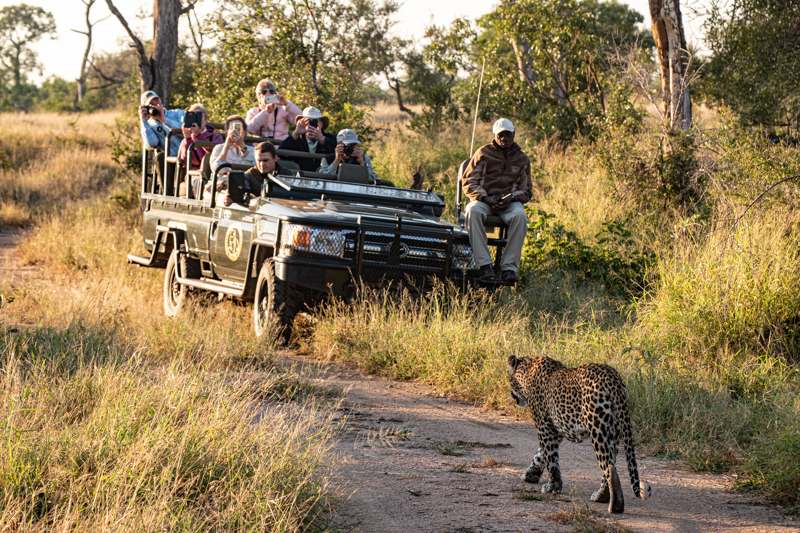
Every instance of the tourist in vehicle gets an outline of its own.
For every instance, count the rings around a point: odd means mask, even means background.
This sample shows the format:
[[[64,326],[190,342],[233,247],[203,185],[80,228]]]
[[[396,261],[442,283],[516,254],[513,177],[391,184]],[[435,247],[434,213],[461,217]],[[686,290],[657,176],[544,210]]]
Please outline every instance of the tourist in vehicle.
[[[278,93],[275,84],[267,79],[261,79],[256,88],[256,94],[258,101],[258,106],[250,109],[246,116],[247,131],[254,136],[274,139],[281,141],[288,137],[290,126],[294,126],[296,117],[302,113],[299,107],[286,99],[284,95]]]
[[[245,144],[246,132],[246,126],[245,119],[239,115],[232,115],[227,118],[225,122],[225,130],[227,133],[224,143],[216,146],[213,150],[211,156],[211,167],[212,173],[221,163],[229,163],[233,165],[244,165],[251,166],[255,165],[254,153],[253,149]],[[221,172],[227,173],[229,171],[225,170]]]
[[[329,123],[328,117],[324,116],[317,107],[306,107],[301,115],[296,116],[296,129],[280,143],[279,149],[321,154],[333,154],[338,143],[335,135],[324,132]],[[286,157],[287,160],[296,162],[303,171],[316,171],[320,165],[320,160],[301,157]]]
[[[191,125],[185,122],[182,127],[183,135],[183,139],[179,147],[178,156],[183,167],[187,169],[187,151],[192,143],[198,141],[204,141],[221,143],[225,140],[222,135],[214,131],[213,127],[207,125],[207,112],[205,108],[202,104],[193,104],[189,109],[185,117],[190,117],[193,113],[200,116],[200,123],[193,122]],[[204,156],[212,152],[212,149],[207,147],[194,147],[191,159],[191,170],[199,169]]]
[[[517,273],[520,256],[527,230],[528,219],[523,205],[532,198],[532,184],[530,174],[530,160],[514,141],[515,129],[511,120],[501,118],[493,124],[493,142],[480,148],[469,161],[463,179],[463,191],[471,200],[465,211],[466,227],[468,232],[476,266],[480,269],[479,278],[487,281],[496,279],[488,246],[485,225],[486,218],[491,215],[497,215],[509,226],[506,246],[503,253],[500,276],[505,283],[514,283],[519,281]]]
[[[361,144],[355,132],[351,129],[341,129],[336,136],[337,144],[334,153],[326,156],[321,162],[319,172],[326,174],[337,175],[341,163],[367,166],[370,178],[374,181],[378,179],[377,175],[374,170],[369,156],[365,155],[361,147]]]
[[[165,110],[158,94],[153,91],[145,91],[140,98],[139,114],[140,120],[140,130],[144,147],[165,151],[166,135],[173,129],[181,129],[185,112],[181,109]],[[170,139],[170,146],[169,155],[176,156],[183,137],[180,135],[173,135]]]
[[[257,195],[260,193],[263,183],[268,179],[268,175],[274,173],[278,165],[279,165],[277,151],[274,145],[268,142],[263,142],[255,146],[254,151],[255,155],[256,165],[245,172],[252,192]],[[226,190],[223,190],[218,197],[218,203],[229,207],[233,203]]]

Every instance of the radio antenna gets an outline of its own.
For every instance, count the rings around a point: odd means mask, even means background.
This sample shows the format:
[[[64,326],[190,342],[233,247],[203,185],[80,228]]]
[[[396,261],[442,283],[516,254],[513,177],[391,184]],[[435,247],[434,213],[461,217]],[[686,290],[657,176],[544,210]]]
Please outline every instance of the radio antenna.
[[[471,144],[470,149],[469,155],[471,158],[473,154],[475,133],[478,113],[480,101],[485,64],[485,57],[484,55],[479,84],[479,89],[476,104],[475,114],[473,123],[473,127]]]

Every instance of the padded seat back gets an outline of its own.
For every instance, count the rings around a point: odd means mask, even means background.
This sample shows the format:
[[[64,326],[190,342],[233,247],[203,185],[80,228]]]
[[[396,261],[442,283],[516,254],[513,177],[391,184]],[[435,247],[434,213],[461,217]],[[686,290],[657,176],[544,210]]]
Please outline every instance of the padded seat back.
[[[370,180],[368,168],[364,165],[359,165],[340,163],[338,170],[338,181],[354,183],[368,184]]]

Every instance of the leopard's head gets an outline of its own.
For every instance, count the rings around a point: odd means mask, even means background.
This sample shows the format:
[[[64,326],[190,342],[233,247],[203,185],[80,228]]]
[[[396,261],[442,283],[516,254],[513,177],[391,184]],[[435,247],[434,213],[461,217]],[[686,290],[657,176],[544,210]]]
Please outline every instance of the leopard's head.
[[[526,359],[522,358],[518,358],[514,355],[509,355],[508,360],[508,376],[511,395],[515,401],[517,408],[523,408],[528,406],[528,400],[526,392],[519,379],[521,377],[518,371],[521,363]]]

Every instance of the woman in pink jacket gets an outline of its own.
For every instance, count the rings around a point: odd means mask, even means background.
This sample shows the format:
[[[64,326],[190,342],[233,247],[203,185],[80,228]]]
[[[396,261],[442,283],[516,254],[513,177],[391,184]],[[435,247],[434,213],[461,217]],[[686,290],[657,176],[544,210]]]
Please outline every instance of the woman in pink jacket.
[[[261,79],[256,88],[256,93],[259,105],[249,110],[246,117],[247,131],[252,135],[258,137],[271,138],[281,141],[289,136],[289,127],[294,126],[296,117],[302,114],[302,110],[277,92],[275,84],[267,79]]]

